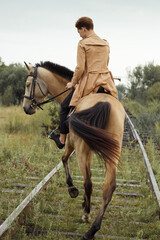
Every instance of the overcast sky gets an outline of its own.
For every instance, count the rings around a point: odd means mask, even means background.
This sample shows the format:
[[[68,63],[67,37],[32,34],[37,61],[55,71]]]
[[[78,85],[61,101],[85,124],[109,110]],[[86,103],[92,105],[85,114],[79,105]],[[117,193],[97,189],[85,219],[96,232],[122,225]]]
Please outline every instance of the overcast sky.
[[[30,62],[33,64],[43,61],[51,61],[69,68],[73,71],[76,66],[77,45],[80,38],[75,27],[75,23],[78,18],[83,16],[87,16],[93,18],[96,34],[109,41],[110,47],[110,59],[109,68],[115,77],[121,77],[122,83],[126,83],[127,69],[133,69],[139,64],[143,65],[149,62],[160,65],[160,0],[0,0],[0,56],[7,65],[11,63],[23,63],[23,61]]]

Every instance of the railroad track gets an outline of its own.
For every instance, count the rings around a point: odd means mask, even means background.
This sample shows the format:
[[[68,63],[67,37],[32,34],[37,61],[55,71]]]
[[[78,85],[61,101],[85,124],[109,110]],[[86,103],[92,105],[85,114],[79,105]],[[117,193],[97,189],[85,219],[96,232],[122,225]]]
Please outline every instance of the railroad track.
[[[56,240],[73,239],[81,239],[84,233],[88,230],[91,223],[85,224],[81,222],[82,210],[81,206],[83,199],[83,180],[81,175],[74,155],[71,158],[71,172],[75,185],[79,188],[80,192],[78,198],[74,199],[69,197],[65,180],[65,174],[61,164],[50,173],[46,181],[34,176],[24,182],[19,183],[7,182],[6,187],[4,182],[4,187],[0,189],[1,193],[1,206],[7,206],[5,199],[6,195],[13,193],[19,198],[23,199],[23,194],[32,190],[30,197],[20,204],[20,210],[24,209],[21,213],[16,211],[16,217],[12,224],[11,223],[13,216],[4,223],[5,218],[7,218],[7,208],[3,210],[3,219],[0,219],[2,224],[0,227],[0,236],[4,230],[3,239],[52,239]],[[121,161],[117,173],[117,188],[113,195],[112,200],[107,209],[102,224],[102,228],[96,235],[96,239],[118,239],[122,240],[129,239],[151,239],[156,240],[160,239],[159,214],[160,202],[158,188],[154,189],[156,184],[153,180],[154,175],[150,176],[149,170],[145,167],[144,160],[144,155],[140,144],[129,117],[128,114],[126,118]],[[102,189],[105,175],[104,162],[94,157],[92,164],[92,178],[93,184],[92,207],[92,217],[94,220],[102,200]],[[33,189],[34,181],[40,181],[39,186]],[[35,191],[38,192],[36,196],[32,199]],[[17,201],[16,206],[11,207],[17,207],[21,201]],[[152,183],[153,189],[150,186],[149,181]],[[6,227],[5,232],[3,227]]]

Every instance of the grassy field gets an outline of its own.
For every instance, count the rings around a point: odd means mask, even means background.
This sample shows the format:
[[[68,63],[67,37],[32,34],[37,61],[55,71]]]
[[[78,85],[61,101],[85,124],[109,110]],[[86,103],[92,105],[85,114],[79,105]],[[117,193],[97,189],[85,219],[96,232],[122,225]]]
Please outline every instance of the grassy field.
[[[44,122],[49,124],[49,120],[47,115],[47,111],[39,111],[33,116],[29,116],[24,113],[22,107],[11,106],[7,108],[1,107],[0,110],[0,178],[0,187],[3,191],[3,195],[1,192],[0,223],[1,223],[27,195],[32,188],[45,176],[55,167],[60,160],[61,153],[55,147],[54,143],[45,136],[43,136],[43,130],[41,126]],[[23,188],[19,188],[22,193],[19,194],[16,187],[13,186],[17,183],[21,183],[29,185],[27,191],[23,192]],[[17,191],[13,192],[7,192],[11,188]]]
[[[60,161],[63,150],[57,150],[53,142],[43,135],[42,123],[50,124],[47,111],[38,111],[36,115],[30,116],[25,115],[22,108],[13,106],[6,108],[0,107],[0,190],[0,225],[6,218],[27,195]],[[124,147],[122,152],[121,161],[117,175],[117,183],[123,183],[123,180],[128,181],[133,180],[138,182],[141,186],[132,186],[128,185],[123,188],[118,187],[111,203],[108,208],[103,221],[102,228],[99,233],[102,239],[114,239],[114,236],[121,236],[121,239],[131,239],[132,237],[137,240],[143,239],[156,240],[160,239],[160,227],[158,215],[158,207],[154,196],[148,184],[146,184],[146,173],[139,148]],[[80,196],[76,199],[71,199],[68,195],[66,186],[64,168],[60,169],[58,172],[28,206],[24,213],[13,223],[9,231],[2,238],[6,240],[19,240],[46,239],[50,240],[81,239],[78,237],[64,236],[63,231],[83,234],[89,228],[89,224],[84,224],[81,220],[82,212],[81,205],[83,197],[83,183],[81,175],[79,171],[75,157],[71,159],[71,171],[74,181],[80,190]],[[94,188],[92,202],[92,220],[96,215],[101,202],[103,181],[99,181],[98,177],[104,178],[104,164],[94,156],[92,173],[94,184]],[[158,169],[158,165],[159,152],[155,149],[151,140],[146,147],[150,160],[154,167],[157,178],[160,184]],[[17,188],[13,183],[24,183],[26,187]],[[125,196],[126,191],[128,193],[137,193],[138,197]],[[35,234],[26,235],[26,228],[28,232],[34,230]],[[44,230],[43,234],[38,234],[38,229]],[[10,189],[14,189],[11,193]]]

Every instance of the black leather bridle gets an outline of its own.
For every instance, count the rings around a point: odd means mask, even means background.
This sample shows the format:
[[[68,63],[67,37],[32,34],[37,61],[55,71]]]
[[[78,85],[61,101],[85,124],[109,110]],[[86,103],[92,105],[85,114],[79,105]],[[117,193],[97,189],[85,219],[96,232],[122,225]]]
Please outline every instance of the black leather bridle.
[[[28,96],[24,95],[24,98],[26,98],[30,100],[32,101],[30,102],[32,102],[30,107],[33,108],[37,106],[41,109],[43,110],[40,106],[35,99],[35,90],[36,82],[37,82],[37,84],[40,90],[44,96],[45,96],[38,82],[36,80],[37,78],[37,72],[38,66],[36,65],[34,69],[34,72],[32,76],[32,74],[28,74],[27,77],[28,78],[29,76],[33,77],[31,86],[30,95],[31,96]]]
[[[40,90],[44,96],[45,96],[45,95],[42,90],[38,82],[36,80],[37,78],[37,73],[38,65],[36,65],[34,69],[34,72],[32,76],[32,74],[28,74],[27,77],[28,78],[29,76],[33,77],[32,83],[31,86],[30,96],[28,96],[24,95],[24,98],[26,98],[30,100],[32,101],[30,102],[32,102],[30,107],[32,108],[37,107],[38,107],[42,110],[44,109],[41,106],[41,105],[54,101],[55,98],[61,95],[71,89],[66,89],[66,90],[53,97],[48,99],[48,100],[38,103],[35,99],[35,90],[36,82],[37,82],[37,84]]]

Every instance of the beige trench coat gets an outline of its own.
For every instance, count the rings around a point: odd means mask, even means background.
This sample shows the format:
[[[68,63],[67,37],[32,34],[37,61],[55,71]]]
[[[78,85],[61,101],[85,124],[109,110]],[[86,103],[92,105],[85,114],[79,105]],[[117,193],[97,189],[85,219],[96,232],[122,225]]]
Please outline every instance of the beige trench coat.
[[[111,72],[108,70],[109,54],[110,49],[107,41],[100,38],[94,33],[88,37],[84,39],[81,40],[78,45],[77,56],[77,66],[74,73],[72,80],[72,83],[75,88],[75,90],[70,103],[70,106],[76,106],[80,98],[92,93],[96,93],[99,87],[100,86],[101,86],[108,92],[113,96],[118,99],[117,89],[116,88]]]

